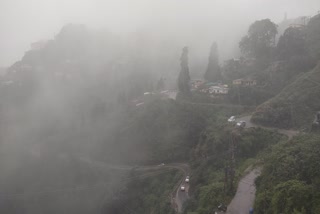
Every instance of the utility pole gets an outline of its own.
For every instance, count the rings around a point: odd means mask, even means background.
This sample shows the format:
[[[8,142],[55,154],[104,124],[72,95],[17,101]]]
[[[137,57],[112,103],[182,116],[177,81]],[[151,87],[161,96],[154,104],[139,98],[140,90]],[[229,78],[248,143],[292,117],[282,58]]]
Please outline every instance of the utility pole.
[[[293,128],[295,122],[294,121],[293,107],[294,106],[290,105],[290,110],[291,120],[291,124]]]
[[[231,151],[231,162],[230,166],[231,164],[230,171],[230,190],[233,191],[233,185],[235,170],[235,142],[234,133],[231,133],[231,143],[230,147]]]
[[[227,187],[228,185],[227,186],[228,182],[228,170],[229,172],[228,168],[229,168],[227,164],[225,167],[225,172],[224,187],[224,192],[226,196]]]
[[[235,172],[235,153],[236,147],[235,143],[236,143],[235,137],[233,132],[231,132],[231,136],[230,140],[229,149],[228,153],[230,152],[230,157],[227,153],[227,157],[229,156],[230,158],[231,159],[227,158],[225,169],[224,188],[225,194],[229,191],[233,191],[234,187],[233,185]]]
[[[238,103],[240,107],[241,104],[240,91],[240,86],[237,86],[238,98]]]

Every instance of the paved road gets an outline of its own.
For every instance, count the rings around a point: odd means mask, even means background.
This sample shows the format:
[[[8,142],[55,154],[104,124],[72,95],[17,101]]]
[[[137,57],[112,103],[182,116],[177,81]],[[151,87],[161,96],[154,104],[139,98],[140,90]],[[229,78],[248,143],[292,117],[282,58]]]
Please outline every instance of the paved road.
[[[248,214],[251,207],[253,207],[255,196],[256,189],[254,183],[255,179],[259,176],[261,172],[261,168],[258,168],[251,170],[248,174],[241,179],[238,186],[236,194],[233,199],[229,205],[227,209],[227,214]]]
[[[185,183],[185,179],[188,174],[189,176],[190,170],[190,168],[188,164],[182,164],[175,166],[180,168],[178,169],[183,173],[183,177],[175,188],[175,190],[172,195],[172,202],[176,212],[178,213],[182,213],[183,211],[183,207],[184,203],[188,200],[189,196],[188,194],[189,188],[189,184]],[[184,185],[185,187],[185,191],[181,191],[181,186]]]
[[[280,133],[287,136],[289,140],[293,137],[299,134],[301,132],[294,130],[278,129],[279,128],[267,127],[263,126],[252,123],[251,120],[252,115],[247,115],[249,116],[244,116],[237,119],[236,118],[236,122],[243,121],[247,122],[246,123],[246,128],[257,127],[259,127],[270,130],[276,130]]]
[[[176,192],[175,198],[176,208],[176,212],[178,213],[182,213],[183,211],[183,207],[184,203],[188,200],[189,196],[188,194],[189,186],[188,184],[184,184],[186,189],[185,191],[181,191],[180,189],[181,185],[179,185],[179,187],[177,191]]]
[[[227,210],[227,214],[248,214],[251,207],[253,207],[254,202],[255,198],[255,192],[256,190],[254,182],[256,178],[260,175],[261,171],[260,167],[255,169],[251,170],[248,174],[241,179],[238,186],[236,194],[233,199],[229,205]],[[236,122],[243,121],[247,122],[246,123],[246,128],[257,127],[259,127],[270,130],[277,130],[278,132],[287,136],[288,136],[289,141],[293,136],[296,136],[300,132],[293,130],[278,129],[276,128],[266,127],[257,125],[251,122],[251,115],[241,117],[236,120]]]

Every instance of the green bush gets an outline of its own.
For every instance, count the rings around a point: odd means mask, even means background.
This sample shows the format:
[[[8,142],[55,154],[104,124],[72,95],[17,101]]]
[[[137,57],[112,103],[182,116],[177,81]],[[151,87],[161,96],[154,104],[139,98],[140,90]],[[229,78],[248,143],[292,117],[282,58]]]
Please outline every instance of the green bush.
[[[255,210],[259,213],[282,213],[286,214],[293,213],[318,213],[320,205],[319,206],[320,198],[319,190],[320,178],[320,135],[302,135],[288,142],[274,146],[271,154],[266,157],[264,167],[261,176],[256,180],[257,190],[255,205]]]

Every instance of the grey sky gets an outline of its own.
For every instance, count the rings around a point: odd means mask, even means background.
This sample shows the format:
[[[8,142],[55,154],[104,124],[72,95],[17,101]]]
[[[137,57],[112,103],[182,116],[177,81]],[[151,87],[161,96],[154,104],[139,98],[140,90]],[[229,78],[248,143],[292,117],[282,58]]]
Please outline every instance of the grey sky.
[[[30,43],[42,39],[50,39],[58,32],[65,23],[82,23],[95,28],[105,28],[111,31],[120,33],[140,31],[139,30],[161,32],[168,37],[181,37],[182,42],[191,43],[196,47],[198,40],[207,41],[217,40],[221,47],[225,45],[236,46],[235,36],[231,35],[245,32],[250,23],[257,19],[270,18],[276,22],[281,21],[286,11],[289,18],[304,15],[315,15],[320,8],[320,0],[276,0],[0,0],[0,66],[8,66],[22,57],[25,51],[29,49]]]

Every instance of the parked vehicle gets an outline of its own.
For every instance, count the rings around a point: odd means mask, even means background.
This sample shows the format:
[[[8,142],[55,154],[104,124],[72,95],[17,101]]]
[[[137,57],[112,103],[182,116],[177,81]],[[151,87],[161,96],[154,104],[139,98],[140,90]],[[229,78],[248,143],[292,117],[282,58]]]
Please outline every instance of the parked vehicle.
[[[187,175],[185,181],[187,183],[189,183],[190,179],[189,175],[188,177]]]
[[[185,186],[183,185],[181,185],[180,189],[181,191],[185,191]]]
[[[235,116],[231,116],[228,120],[228,122],[235,122],[236,119]]]
[[[244,121],[239,121],[239,123],[238,121],[236,125],[239,127],[244,128],[246,126],[246,122]]]
[[[221,211],[226,212],[227,210],[227,206],[223,205],[225,204],[221,204],[218,206],[218,210]]]

